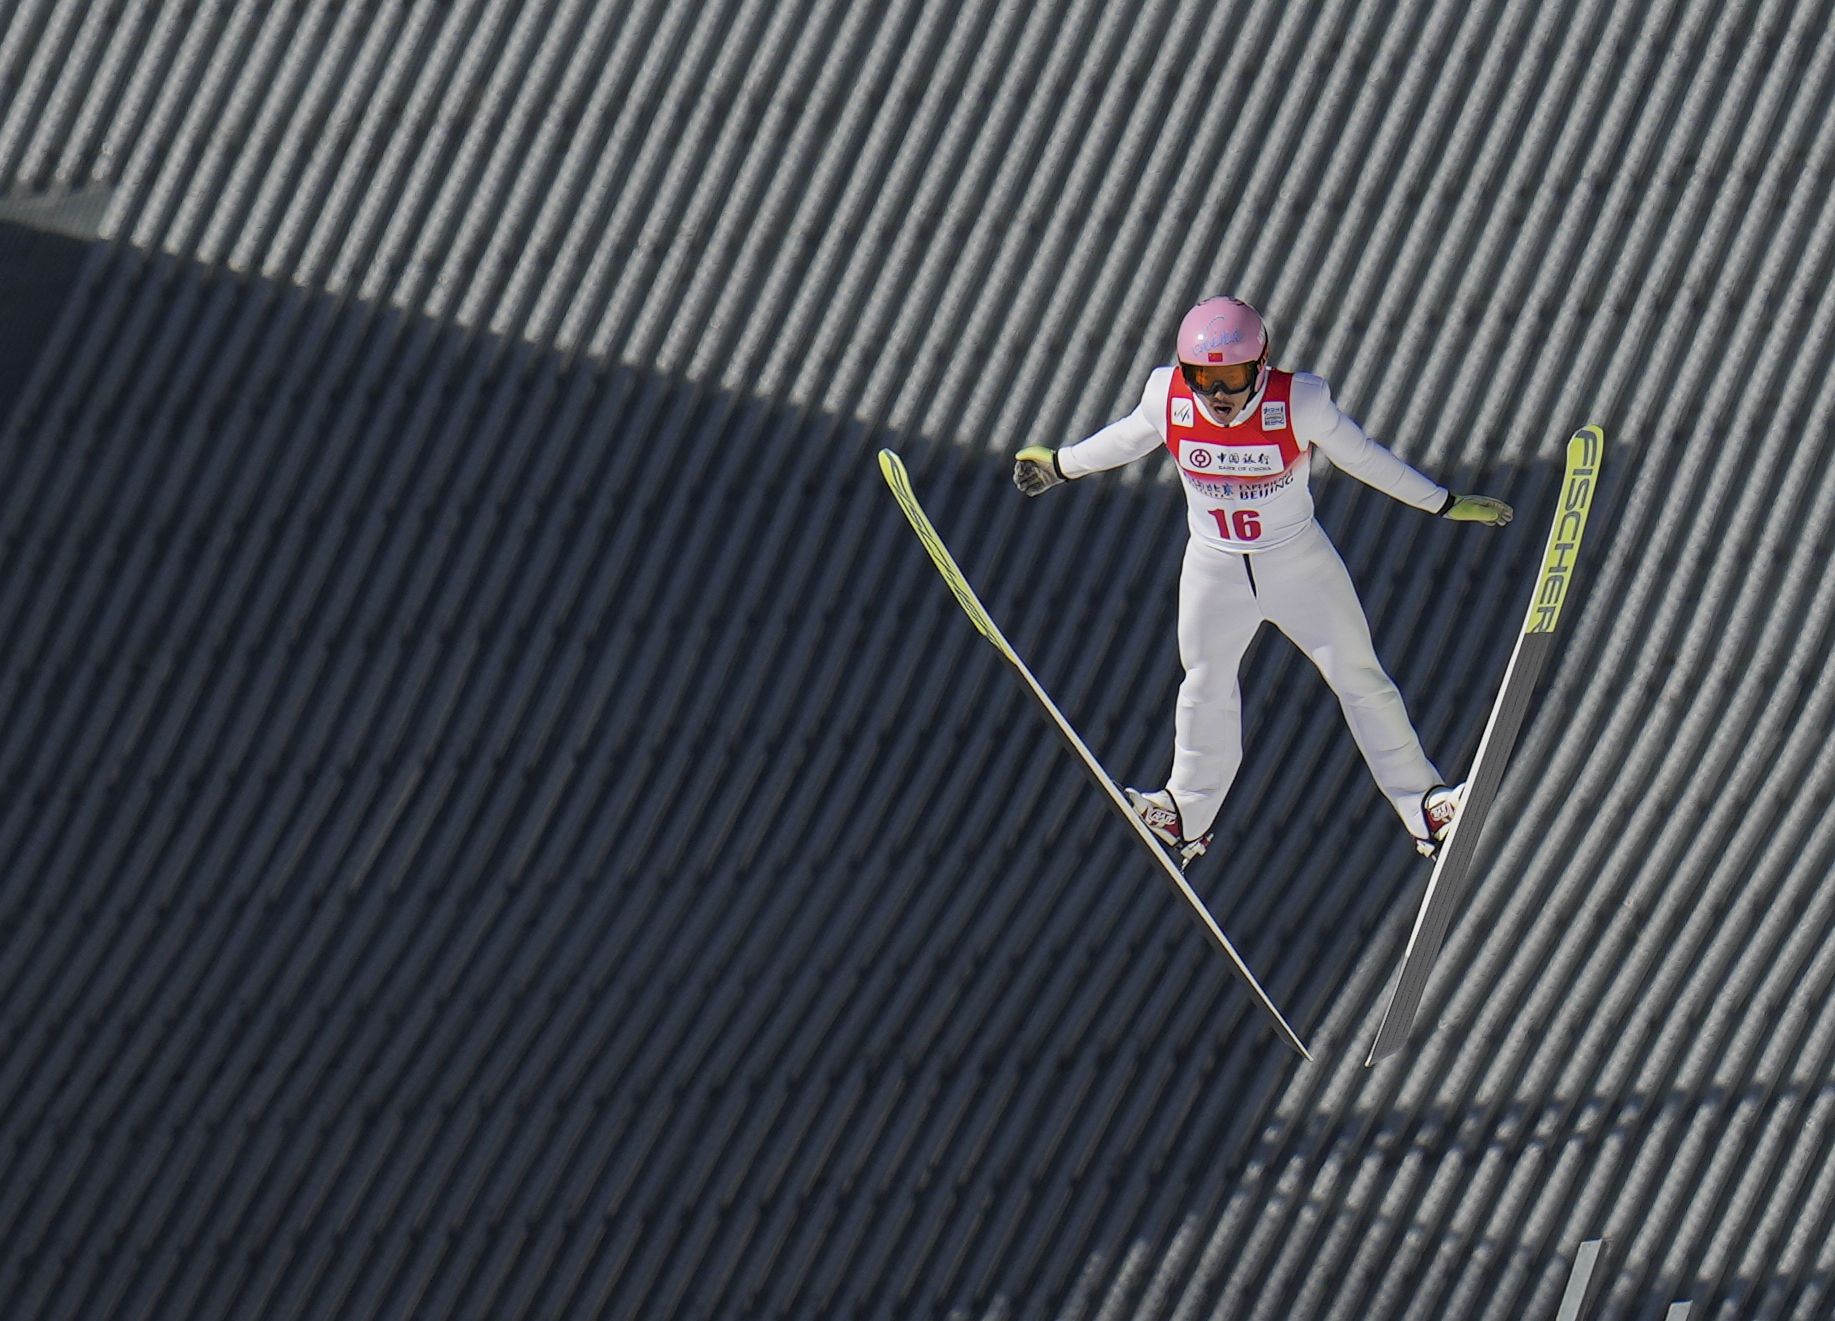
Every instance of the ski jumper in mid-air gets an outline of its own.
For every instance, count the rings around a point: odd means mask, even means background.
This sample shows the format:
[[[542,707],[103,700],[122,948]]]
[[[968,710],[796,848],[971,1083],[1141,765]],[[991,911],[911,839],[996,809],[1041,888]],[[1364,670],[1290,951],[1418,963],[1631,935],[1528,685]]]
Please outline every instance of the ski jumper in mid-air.
[[[1311,658],[1338,697],[1350,730],[1377,784],[1423,852],[1430,856],[1449,830],[1460,799],[1425,753],[1397,688],[1377,659],[1364,610],[1342,559],[1315,518],[1309,483],[1311,449],[1318,447],[1332,463],[1381,492],[1431,514],[1499,527],[1511,520],[1511,508],[1495,498],[1453,494],[1373,440],[1334,403],[1326,382],[1313,374],[1270,369],[1266,324],[1253,307],[1233,297],[1209,297],[1185,314],[1177,334],[1177,366],[1153,370],[1135,412],[1060,450],[1031,445],[1017,454],[1013,480],[1026,495],[1140,458],[1164,444],[1174,457],[1188,499],[1190,533],[1180,578],[1178,640],[1185,674],[1177,701],[1172,769],[1165,789],[1125,791],[1135,809],[1184,864],[1201,854],[1242,759],[1239,663],[1263,621],[1272,622]]]

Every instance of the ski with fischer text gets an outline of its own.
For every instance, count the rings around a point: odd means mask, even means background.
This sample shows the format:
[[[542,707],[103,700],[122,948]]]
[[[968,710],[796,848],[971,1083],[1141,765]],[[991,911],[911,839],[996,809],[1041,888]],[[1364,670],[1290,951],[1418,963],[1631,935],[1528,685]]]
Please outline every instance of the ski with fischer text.
[[[1432,966],[1466,889],[1480,838],[1543,665],[1554,647],[1555,631],[1579,551],[1603,455],[1604,432],[1591,424],[1575,433],[1567,444],[1565,475],[1534,593],[1475,757],[1464,795],[1447,839],[1442,843],[1374,1043],[1366,1062],[1369,1066],[1401,1049],[1410,1034]]]

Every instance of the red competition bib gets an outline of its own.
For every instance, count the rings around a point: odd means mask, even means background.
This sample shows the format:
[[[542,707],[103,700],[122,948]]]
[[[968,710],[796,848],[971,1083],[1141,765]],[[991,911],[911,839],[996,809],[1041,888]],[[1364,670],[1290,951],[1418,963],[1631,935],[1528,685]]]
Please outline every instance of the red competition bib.
[[[1241,486],[1265,483],[1289,473],[1305,451],[1292,430],[1289,407],[1293,373],[1271,369],[1260,402],[1240,424],[1222,428],[1208,419],[1195,400],[1182,372],[1174,367],[1168,392],[1167,445],[1183,475],[1197,490],[1220,499],[1238,498]]]
[[[1307,485],[1307,447],[1294,433],[1291,416],[1292,373],[1271,370],[1260,400],[1239,424],[1225,428],[1207,419],[1180,371],[1174,368],[1168,395],[1166,439],[1186,485],[1193,533],[1229,550],[1248,552],[1280,544],[1299,533],[1311,519],[1312,507]]]

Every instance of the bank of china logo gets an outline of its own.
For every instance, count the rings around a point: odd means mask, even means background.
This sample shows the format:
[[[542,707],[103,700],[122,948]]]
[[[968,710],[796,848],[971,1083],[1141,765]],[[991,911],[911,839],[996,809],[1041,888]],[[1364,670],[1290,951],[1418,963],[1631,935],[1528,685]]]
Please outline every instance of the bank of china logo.
[[[1272,445],[1211,445],[1187,440],[1179,447],[1180,466],[1194,476],[1208,476],[1242,479],[1264,478],[1281,474],[1285,467],[1279,447]]]
[[[1171,410],[1171,419],[1174,426],[1188,427],[1193,425],[1194,417],[1193,402],[1188,398],[1177,398],[1172,401]]]
[[[1287,411],[1285,402],[1272,401],[1263,403],[1261,411],[1262,415],[1261,423],[1263,430],[1277,430],[1285,428],[1287,424]]]

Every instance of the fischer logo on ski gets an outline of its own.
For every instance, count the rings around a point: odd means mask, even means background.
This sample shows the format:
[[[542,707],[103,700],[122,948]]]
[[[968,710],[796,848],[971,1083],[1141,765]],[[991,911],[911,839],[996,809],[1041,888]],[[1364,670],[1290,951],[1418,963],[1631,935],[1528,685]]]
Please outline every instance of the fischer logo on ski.
[[[1544,563],[1542,578],[1528,628],[1529,632],[1553,632],[1566,596],[1571,570],[1584,530],[1603,443],[1603,433],[1595,426],[1577,432],[1570,442],[1570,454],[1576,443],[1581,449],[1580,463],[1570,462],[1563,486],[1563,497]]]

